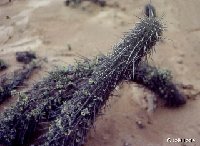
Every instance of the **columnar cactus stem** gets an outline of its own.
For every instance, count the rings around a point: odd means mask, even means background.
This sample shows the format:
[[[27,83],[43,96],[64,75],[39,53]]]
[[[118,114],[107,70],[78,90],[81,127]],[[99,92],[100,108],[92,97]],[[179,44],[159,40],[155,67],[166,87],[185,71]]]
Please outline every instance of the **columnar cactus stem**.
[[[21,145],[25,144],[39,123],[43,121],[49,121],[54,120],[48,132],[39,139],[39,145],[57,145],[61,146],[65,145],[72,146],[78,146],[83,144],[87,133],[89,129],[94,122],[101,109],[105,104],[110,94],[117,84],[124,79],[132,80],[149,88],[168,101],[168,103],[183,104],[185,101],[172,82],[169,74],[167,73],[145,64],[139,64],[141,59],[151,52],[151,49],[160,38],[162,34],[163,28],[162,24],[155,17],[149,16],[136,25],[136,29],[132,30],[113,48],[113,52],[107,56],[100,56],[93,60],[85,60],[83,63],[77,62],[75,66],[71,66],[66,70],[60,70],[51,73],[49,77],[35,85],[32,89],[24,94],[20,94],[20,98],[15,107],[12,107],[3,114],[0,119],[0,143],[7,146],[16,145]]]
[[[157,95],[165,101],[167,106],[180,106],[186,103],[186,98],[178,89],[176,85],[176,84],[173,83],[172,78],[172,77],[169,71],[162,69],[157,69],[156,67],[150,66],[149,65],[145,63],[141,63],[135,72],[135,76],[132,80],[139,84],[143,85],[144,86],[155,93]],[[126,74],[132,74],[130,73],[132,72],[128,73]]]
[[[87,60],[81,64],[77,62],[77,68],[68,66],[68,69],[64,69],[60,70],[50,73],[49,77],[38,83],[29,91],[24,94],[19,94],[19,101],[17,101],[16,105],[7,110],[1,115],[0,120],[0,143],[7,146],[16,145],[22,145],[27,142],[29,137],[33,133],[36,126],[40,122],[46,119],[51,120],[53,115],[56,116],[54,112],[58,110],[63,101],[69,100],[71,95],[73,95],[74,91],[81,86],[81,82],[88,76],[89,76],[92,71]]]
[[[25,94],[20,94],[21,99],[17,102],[16,106],[6,111],[3,115],[0,120],[0,143],[6,145],[21,145],[25,143],[27,139],[29,139],[32,134],[37,126],[40,122],[47,122],[55,119],[60,113],[60,107],[64,101],[70,100],[75,92],[82,86],[83,81],[91,77],[91,75],[95,67],[102,63],[106,56],[100,56],[93,60],[86,60],[82,62],[77,62],[73,67],[69,65],[68,69],[63,68],[57,71],[51,72],[49,77],[38,83],[29,91]],[[131,78],[124,78],[130,81],[134,81],[139,84],[143,85],[151,90],[161,97],[165,97],[167,94],[166,100],[178,105],[185,102],[184,97],[177,89],[173,83],[171,79],[171,75],[167,71],[159,69],[152,67],[147,64],[142,63],[136,68],[134,80]],[[132,69],[130,69],[130,72],[126,72],[127,76],[132,76]],[[175,102],[177,101],[183,101],[181,102]]]
[[[56,71],[51,73],[50,77],[34,86],[34,88],[25,94],[19,95],[21,96],[20,100],[15,107],[5,112],[2,118],[0,126],[0,132],[1,130],[0,139],[1,143],[5,145],[19,145],[24,144],[25,140],[33,133],[35,128],[40,121],[46,120],[48,121],[56,118],[59,114],[59,107],[62,103],[64,101],[71,103],[74,100],[69,101],[73,96],[74,93],[79,91],[78,89],[89,82],[89,85],[95,81],[91,81],[92,72],[96,71],[103,63],[105,66],[105,61],[108,61],[108,57],[102,56],[92,61],[86,60],[82,63],[77,63],[75,67],[71,67],[67,70]],[[180,93],[178,92],[170,92],[172,90],[168,90],[168,85],[173,85],[165,72],[161,72],[154,68],[147,65],[141,65],[136,68],[134,80],[138,83],[142,84],[150,89],[155,90],[158,95],[168,95],[175,98],[177,94],[172,93]],[[130,72],[127,68],[127,72],[123,75],[132,76],[133,72]],[[94,98],[98,101],[100,97],[94,96]],[[95,107],[97,108],[101,107],[98,103]],[[84,115],[86,111],[84,110],[80,113]],[[171,86],[174,91],[176,91],[176,88],[174,89],[175,86]],[[124,79],[124,76],[121,76],[119,80]],[[110,92],[107,94],[103,93],[108,97]],[[157,84],[158,85],[164,88],[158,88]],[[153,71],[155,74],[152,76]],[[62,106],[65,107],[66,103]],[[133,80],[131,77],[130,80]],[[163,89],[162,91],[159,89]]]
[[[16,70],[11,74],[5,75],[0,78],[0,103],[2,103],[6,98],[7,97],[11,96],[11,91],[15,89],[15,88],[21,84],[29,77],[30,77],[31,73],[39,66],[36,64],[37,63],[33,61],[33,62],[27,65],[26,65],[21,69]]]
[[[134,63],[137,66],[142,58],[151,52],[152,48],[160,38],[162,34],[163,27],[158,19],[152,18],[146,18],[137,24],[135,29],[131,30],[113,49],[113,52],[107,56],[105,60],[95,68],[90,78],[84,82],[80,89],[75,92],[72,99],[65,103],[61,106],[62,110],[60,116],[54,121],[49,129],[49,132],[40,138],[41,142],[40,145],[49,145],[62,146],[66,145],[71,146],[81,146],[84,142],[84,138],[87,133],[88,129],[90,128],[101,109],[105,104],[111,92],[116,86],[123,78],[123,74],[127,71],[129,66]]]

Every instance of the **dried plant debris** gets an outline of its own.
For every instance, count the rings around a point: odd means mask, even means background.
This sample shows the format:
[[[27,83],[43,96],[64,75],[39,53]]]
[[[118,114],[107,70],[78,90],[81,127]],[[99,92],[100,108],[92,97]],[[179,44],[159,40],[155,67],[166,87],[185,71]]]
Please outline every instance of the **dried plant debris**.
[[[33,70],[37,68],[38,66],[36,62],[33,62],[29,64],[24,66],[22,69],[19,69],[10,74],[6,74],[0,77],[0,103],[4,101],[6,98],[11,96],[11,91],[15,89],[18,86],[24,82],[24,80],[25,80],[29,77],[30,77],[31,74]]]
[[[84,1],[90,1],[96,4],[97,4],[102,7],[106,6],[106,1],[104,0],[65,0],[65,5],[67,6],[71,5],[75,6],[80,4]]]
[[[36,59],[36,56],[34,52],[28,51],[24,51],[22,52],[16,52],[16,60],[23,63],[28,64],[29,63],[34,59]]]
[[[0,71],[4,70],[8,68],[8,66],[5,62],[4,60],[0,59]]]

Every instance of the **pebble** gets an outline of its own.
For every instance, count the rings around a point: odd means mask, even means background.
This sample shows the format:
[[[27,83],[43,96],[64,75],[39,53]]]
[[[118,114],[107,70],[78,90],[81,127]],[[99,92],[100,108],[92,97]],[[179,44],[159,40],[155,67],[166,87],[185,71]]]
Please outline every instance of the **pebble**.
[[[139,121],[136,121],[137,126],[139,126],[137,127],[141,129],[145,128],[144,123],[143,125],[142,121],[138,120]]]
[[[127,142],[125,142],[123,146],[131,146],[131,144]]]

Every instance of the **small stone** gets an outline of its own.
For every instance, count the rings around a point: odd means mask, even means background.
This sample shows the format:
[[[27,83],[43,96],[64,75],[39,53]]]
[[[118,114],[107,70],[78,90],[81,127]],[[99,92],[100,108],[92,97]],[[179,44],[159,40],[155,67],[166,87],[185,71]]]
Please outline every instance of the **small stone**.
[[[69,44],[66,46],[68,47],[68,51],[71,51],[72,49],[71,45]]]
[[[177,63],[179,64],[183,64],[183,60],[178,60]]]
[[[122,11],[126,11],[126,7],[122,7],[121,9]]]
[[[123,146],[131,146],[131,144],[127,142],[125,142]]]
[[[183,64],[183,59],[180,57],[176,57],[174,58],[177,63],[179,64]]]
[[[184,56],[185,58],[185,54],[184,53],[180,53],[180,55],[179,56],[183,58]]]
[[[104,0],[99,0],[98,2],[101,7],[105,7],[106,5],[106,1]]]
[[[138,120],[139,121],[136,121],[137,126],[139,126],[137,127],[141,129],[145,128],[144,123],[143,125],[142,121]]]

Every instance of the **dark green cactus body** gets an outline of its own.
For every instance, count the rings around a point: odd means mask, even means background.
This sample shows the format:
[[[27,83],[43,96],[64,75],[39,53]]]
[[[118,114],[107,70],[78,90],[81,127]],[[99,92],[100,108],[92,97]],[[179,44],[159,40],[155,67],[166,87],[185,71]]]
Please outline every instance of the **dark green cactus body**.
[[[30,77],[30,76],[34,69],[35,70],[38,66],[33,62],[23,67],[23,69],[19,69],[15,71],[11,74],[9,75],[5,75],[0,78],[0,105],[5,99],[6,101],[6,98],[11,96],[11,91],[15,89],[15,88],[21,84],[29,77]]]
[[[157,19],[151,18],[146,18],[136,25],[136,28],[128,33],[113,49],[113,53],[109,54],[94,70],[90,78],[84,82],[81,88],[74,93],[73,98],[62,106],[62,110],[60,115],[51,126],[48,133],[40,138],[41,142],[41,145],[48,145],[61,146],[65,145],[70,146],[78,146],[84,144],[84,138],[89,128],[90,128],[96,117],[107,100],[111,92],[122,79],[124,74],[127,70],[130,65],[134,63],[136,66],[143,57],[150,53],[152,48],[160,38],[162,34],[163,27]]]
[[[113,89],[115,85],[109,87],[107,83],[112,84],[112,80],[106,81],[106,84],[93,84],[95,83],[91,76],[99,77],[98,76],[99,67],[102,67],[101,72],[108,61],[110,61],[109,57],[112,58],[112,54],[108,57],[104,56],[100,56],[93,60],[86,60],[83,62],[79,62],[74,66],[66,70],[61,70],[51,73],[49,77],[36,85],[35,85],[33,89],[22,95],[20,100],[15,107],[5,112],[0,122],[0,143],[6,145],[21,145],[25,143],[27,139],[31,136],[39,122],[54,120],[60,113],[60,107],[63,101],[68,101],[62,107],[62,115],[71,111],[66,108],[68,106],[78,106],[72,108],[79,110],[81,105],[85,105],[80,102],[77,103],[75,100],[85,101],[83,99],[89,98],[88,91],[94,95],[87,104],[85,103],[86,108],[89,104],[89,109],[85,108],[80,111],[81,116],[89,116],[85,119],[82,117],[76,119],[74,112],[71,112],[72,117],[76,122],[72,123],[71,129],[74,130],[72,125],[78,125],[72,135],[76,138],[77,143],[72,143],[74,142],[72,137],[67,139],[67,140],[71,145],[76,144],[80,144],[84,142],[84,138],[87,132],[87,128],[91,127],[96,115],[104,104],[110,93]],[[145,64],[140,64],[135,71],[134,81],[145,86],[154,91],[161,97],[167,94],[166,101],[170,96],[171,101],[181,101],[182,97],[169,77],[167,73]],[[49,134],[56,134],[55,131],[58,130],[58,134],[63,124],[63,120],[70,120],[64,117],[59,120],[59,118],[54,122],[51,128],[52,130],[46,136],[50,137]],[[127,78],[125,79],[133,80],[132,75],[132,63],[130,63],[127,72],[121,76],[121,74],[119,80]],[[70,130],[69,127],[63,127],[65,135],[59,135],[62,140],[57,143],[59,144],[63,139],[66,139],[66,131]],[[56,144],[53,138],[52,142],[46,137],[43,137],[39,140],[47,141],[46,145],[51,144]],[[99,89],[93,93],[94,90],[88,90],[91,85],[99,86]],[[83,98],[79,98],[79,93],[83,94]],[[118,81],[114,80],[116,85]],[[80,120],[86,121],[81,123]],[[69,100],[74,97],[74,100]],[[101,92],[97,91],[101,90]]]
[[[133,80],[156,92],[160,96],[167,100],[170,99],[170,103],[176,101],[176,103],[184,103],[180,94],[166,72],[162,72],[153,67],[139,63],[142,58],[152,51],[151,49],[159,39],[162,34],[163,27],[157,18],[147,18],[136,25],[136,28],[130,32],[113,48],[113,52],[107,56],[101,56],[91,61],[87,60],[81,63],[79,62],[74,66],[66,70],[52,72],[49,77],[36,85],[29,91],[25,94],[21,94],[16,106],[8,110],[1,116],[0,123],[0,143],[7,146],[14,145],[21,145],[25,144],[35,130],[35,129],[40,122],[53,120],[58,117],[52,124],[48,133],[40,138],[39,144],[44,145],[59,145],[78,146],[83,144],[87,133],[100,111],[102,106],[104,106],[111,92],[120,81],[124,79]]]
[[[148,64],[142,63],[137,69],[135,73],[135,76],[134,81],[146,87],[152,91],[156,94],[161,98],[165,100],[167,106],[178,106],[182,105],[186,103],[186,98],[182,93],[178,91],[178,89],[174,83],[172,81],[172,77],[169,71],[165,70],[158,69],[155,67],[149,66]],[[126,74],[130,74],[133,72],[130,72]]]
[[[50,121],[56,118],[60,113],[60,107],[63,101],[67,101],[71,99],[75,91],[77,91],[82,85],[84,81],[91,77],[91,75],[95,67],[104,62],[107,56],[100,56],[95,59],[91,61],[90,60],[86,60],[82,62],[77,62],[75,66],[71,67],[70,65],[69,69],[63,69],[56,71],[52,72],[48,78],[38,83],[29,91],[25,94],[20,95],[21,97],[16,106],[6,111],[0,120],[0,138],[1,144],[8,145],[21,145],[26,142],[25,140],[29,139],[32,135],[39,122],[43,122]],[[171,76],[169,72],[152,67],[147,64],[141,63],[136,69],[134,78],[124,78],[126,79],[134,81],[139,84],[143,85],[148,88],[154,92],[156,92],[158,96],[163,97],[163,95],[167,95],[172,102],[177,101],[183,101],[184,97],[176,88],[176,87],[171,80]],[[129,71],[125,75],[132,77],[132,66]],[[170,92],[173,90],[175,92]],[[168,101],[168,98],[165,99]],[[32,112],[37,111],[39,112]]]
[[[19,100],[15,106],[7,110],[1,115],[0,120],[0,143],[7,146],[14,145],[20,145],[24,144],[28,140],[35,129],[37,124],[43,120],[47,121],[46,119],[50,120],[54,118],[53,116],[57,116],[56,112],[59,108],[63,101],[69,100],[73,94],[75,90],[81,86],[81,82],[88,76],[91,74],[92,70],[89,65],[88,59],[81,63],[83,64],[78,63],[73,67],[70,66],[66,69],[59,70],[51,73],[49,77],[38,83],[29,91],[24,94],[20,94]]]
[[[154,6],[150,4],[146,4],[148,5],[145,5],[144,12],[147,17],[156,17],[156,10]]]

